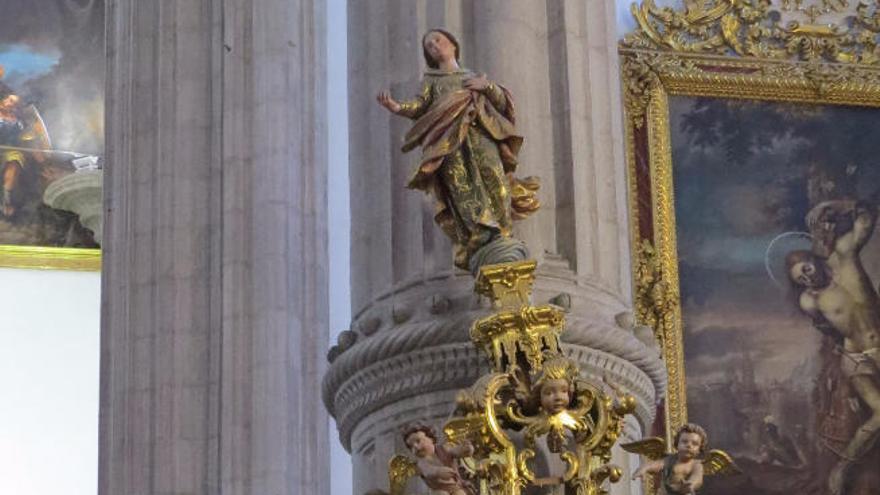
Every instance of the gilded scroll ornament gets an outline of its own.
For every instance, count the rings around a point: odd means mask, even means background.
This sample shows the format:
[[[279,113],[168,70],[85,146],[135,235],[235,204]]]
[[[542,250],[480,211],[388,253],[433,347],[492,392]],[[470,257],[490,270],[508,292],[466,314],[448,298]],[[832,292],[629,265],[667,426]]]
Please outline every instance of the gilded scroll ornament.
[[[639,5],[634,4],[631,10],[640,28],[626,37],[623,43],[628,48],[760,58],[764,59],[814,61],[878,65],[878,23],[877,3],[861,2],[850,23],[833,24],[816,22],[819,16],[833,11],[827,1],[825,7],[797,8],[791,1],[777,7],[767,0],[734,0],[686,1],[683,11],[668,7],[660,8],[651,0],[645,0]],[[779,10],[802,14],[803,19],[791,19],[783,23]]]
[[[626,114],[635,127],[641,129],[650,97],[650,89],[659,84],[658,74],[654,68],[657,62],[657,56],[650,53],[634,53],[632,57],[627,58],[622,66],[624,99]]]
[[[519,495],[526,487],[563,485],[577,495],[607,495],[606,483],[619,480],[623,471],[610,463],[611,449],[622,432],[624,417],[635,409],[635,399],[612,386],[604,387],[584,378],[574,361],[564,356],[559,346],[559,337],[564,325],[563,313],[553,305],[536,307],[529,304],[534,277],[534,262],[483,266],[475,284],[477,291],[493,299],[499,311],[474,323],[471,332],[472,341],[490,360],[492,371],[458,394],[455,413],[443,429],[451,448],[439,447],[440,457],[426,455],[423,442],[435,444],[417,429],[410,429],[407,444],[419,460],[409,461],[403,456],[395,457],[388,469],[392,487],[403,487],[402,477],[419,474],[428,486],[452,495]],[[564,472],[545,472],[538,469],[533,461],[542,445],[565,466]],[[443,451],[468,457],[458,465]],[[431,477],[440,472],[445,473],[443,480]],[[434,470],[431,463],[446,466]]]
[[[781,10],[785,12],[797,12],[803,14],[809,19],[810,23],[815,23],[822,17],[831,14],[844,12],[848,5],[848,0],[817,0],[813,1],[805,0],[782,0],[781,6]]]
[[[635,305],[638,322],[654,329],[655,336],[663,348],[664,336],[670,332],[674,323],[674,311],[677,301],[664,278],[663,270],[655,248],[646,238],[638,247],[638,255],[635,270],[636,283],[635,288]]]

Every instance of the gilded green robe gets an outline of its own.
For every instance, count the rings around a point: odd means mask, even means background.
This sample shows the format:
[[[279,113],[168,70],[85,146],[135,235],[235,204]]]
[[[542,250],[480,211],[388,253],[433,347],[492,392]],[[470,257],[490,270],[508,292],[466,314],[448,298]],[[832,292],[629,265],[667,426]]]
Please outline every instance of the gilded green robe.
[[[416,120],[406,137],[403,152],[422,147],[422,158],[409,183],[410,188],[433,192],[436,201],[435,221],[453,242],[455,251],[455,265],[466,270],[471,255],[498,236],[510,237],[512,224],[510,186],[507,175],[515,170],[517,163],[516,157],[523,139],[515,133],[513,103],[510,95],[503,87],[493,84],[481,92],[463,89],[463,80],[476,75],[470,70],[445,71],[429,69],[425,75],[418,98],[401,104],[400,114]]]

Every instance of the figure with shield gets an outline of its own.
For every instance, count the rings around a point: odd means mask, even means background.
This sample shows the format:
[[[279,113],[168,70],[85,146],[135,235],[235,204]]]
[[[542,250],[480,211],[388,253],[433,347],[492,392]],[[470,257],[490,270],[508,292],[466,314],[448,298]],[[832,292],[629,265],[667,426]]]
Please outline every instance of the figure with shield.
[[[0,176],[2,176],[2,189],[0,189],[0,215],[7,218],[13,217],[20,200],[16,195],[21,176],[26,167],[43,162],[46,158],[42,151],[52,148],[47,130],[34,105],[26,105],[22,103],[20,97],[5,84],[0,81]],[[0,78],[4,71],[0,66]]]

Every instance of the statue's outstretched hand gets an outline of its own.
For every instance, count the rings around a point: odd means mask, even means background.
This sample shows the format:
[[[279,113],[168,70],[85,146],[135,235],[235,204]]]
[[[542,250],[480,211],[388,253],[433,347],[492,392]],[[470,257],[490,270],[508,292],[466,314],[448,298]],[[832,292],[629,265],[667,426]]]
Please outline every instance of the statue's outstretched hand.
[[[395,114],[399,112],[402,106],[395,100],[391,96],[389,91],[381,91],[377,96],[377,100],[379,104]]]

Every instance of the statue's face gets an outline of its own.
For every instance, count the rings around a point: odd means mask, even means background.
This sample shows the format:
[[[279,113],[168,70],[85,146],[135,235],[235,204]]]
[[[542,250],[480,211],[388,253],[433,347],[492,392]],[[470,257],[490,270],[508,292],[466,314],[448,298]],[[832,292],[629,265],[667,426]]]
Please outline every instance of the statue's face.
[[[679,457],[687,459],[696,457],[699,453],[702,443],[702,439],[699,434],[690,432],[683,432],[679,437],[678,443],[676,447]]]
[[[455,56],[455,46],[446,36],[441,33],[436,31],[432,31],[425,37],[424,44],[425,49],[435,62],[440,63],[445,61],[454,60]]]
[[[792,266],[790,270],[789,275],[794,282],[801,286],[809,288],[815,288],[824,287],[827,283],[824,271],[813,261],[799,261]]]
[[[545,412],[550,415],[556,414],[566,409],[571,400],[570,391],[570,387],[568,381],[563,379],[552,379],[547,381],[542,385],[540,397],[541,405]]]
[[[408,436],[406,439],[407,446],[413,454],[420,458],[422,458],[433,455],[435,451],[434,441],[422,431],[416,431]]]

